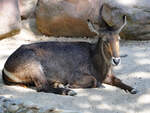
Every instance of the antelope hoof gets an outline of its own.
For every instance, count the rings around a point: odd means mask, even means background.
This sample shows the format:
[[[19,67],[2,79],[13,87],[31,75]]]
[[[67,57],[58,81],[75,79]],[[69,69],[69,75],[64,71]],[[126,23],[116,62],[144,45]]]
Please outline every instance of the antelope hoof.
[[[101,84],[99,87],[100,88],[105,88],[105,86]]]
[[[138,91],[135,89],[133,89],[129,92],[132,94],[137,94]]]
[[[72,90],[71,89],[68,93],[69,96],[74,96],[78,94],[74,91]]]

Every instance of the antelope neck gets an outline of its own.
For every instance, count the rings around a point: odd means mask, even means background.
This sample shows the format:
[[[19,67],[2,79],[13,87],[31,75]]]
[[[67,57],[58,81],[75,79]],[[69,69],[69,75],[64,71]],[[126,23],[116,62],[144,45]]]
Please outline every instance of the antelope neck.
[[[104,43],[105,42],[101,41],[101,45],[100,50],[101,48],[102,57],[103,57],[105,62],[109,65],[110,63],[109,59],[106,57],[104,47]]]

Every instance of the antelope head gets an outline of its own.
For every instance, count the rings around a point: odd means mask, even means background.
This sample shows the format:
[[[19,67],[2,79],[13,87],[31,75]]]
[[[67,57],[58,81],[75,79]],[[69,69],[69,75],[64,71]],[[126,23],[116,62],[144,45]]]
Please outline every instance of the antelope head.
[[[102,52],[103,58],[104,56],[105,61],[107,61],[107,63],[112,64],[114,66],[116,66],[120,64],[121,62],[121,60],[119,50],[119,42],[120,38],[119,34],[120,32],[126,24],[126,16],[123,16],[123,23],[119,28],[115,29],[114,28],[109,26],[102,17],[102,21],[101,21],[105,27],[100,26],[100,30],[98,31],[97,32],[92,24],[91,22],[89,26],[92,28],[90,28],[92,32],[95,32],[99,38],[100,41],[101,39],[101,47],[100,47]],[[102,5],[102,8],[100,10],[100,16],[103,8],[103,7]]]

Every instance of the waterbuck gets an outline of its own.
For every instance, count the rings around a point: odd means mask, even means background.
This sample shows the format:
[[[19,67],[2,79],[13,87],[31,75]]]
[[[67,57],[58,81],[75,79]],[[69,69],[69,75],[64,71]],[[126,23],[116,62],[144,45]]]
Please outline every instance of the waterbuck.
[[[118,87],[133,94],[137,93],[135,89],[125,84],[119,79],[113,75],[112,71],[112,67],[120,64],[121,60],[119,54],[119,33],[126,23],[126,16],[123,16],[123,25],[119,28],[114,30],[112,27],[108,26],[107,23],[103,23],[106,25],[106,29],[100,30],[98,37],[98,41],[94,44],[86,42],[42,42],[24,45],[17,49],[7,60],[4,66],[2,74],[4,83],[10,85],[28,85],[26,86],[35,85],[38,91],[40,91],[53,93],[67,95],[76,95],[76,92],[75,92],[69,88],[93,88],[97,87],[101,84],[104,83]]]

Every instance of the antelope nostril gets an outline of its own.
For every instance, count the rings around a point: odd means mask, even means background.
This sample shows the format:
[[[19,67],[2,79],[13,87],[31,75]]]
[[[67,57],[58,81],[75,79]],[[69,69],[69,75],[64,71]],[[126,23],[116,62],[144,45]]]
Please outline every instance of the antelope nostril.
[[[121,60],[120,58],[114,58],[112,59],[114,64],[117,65],[119,65]]]

